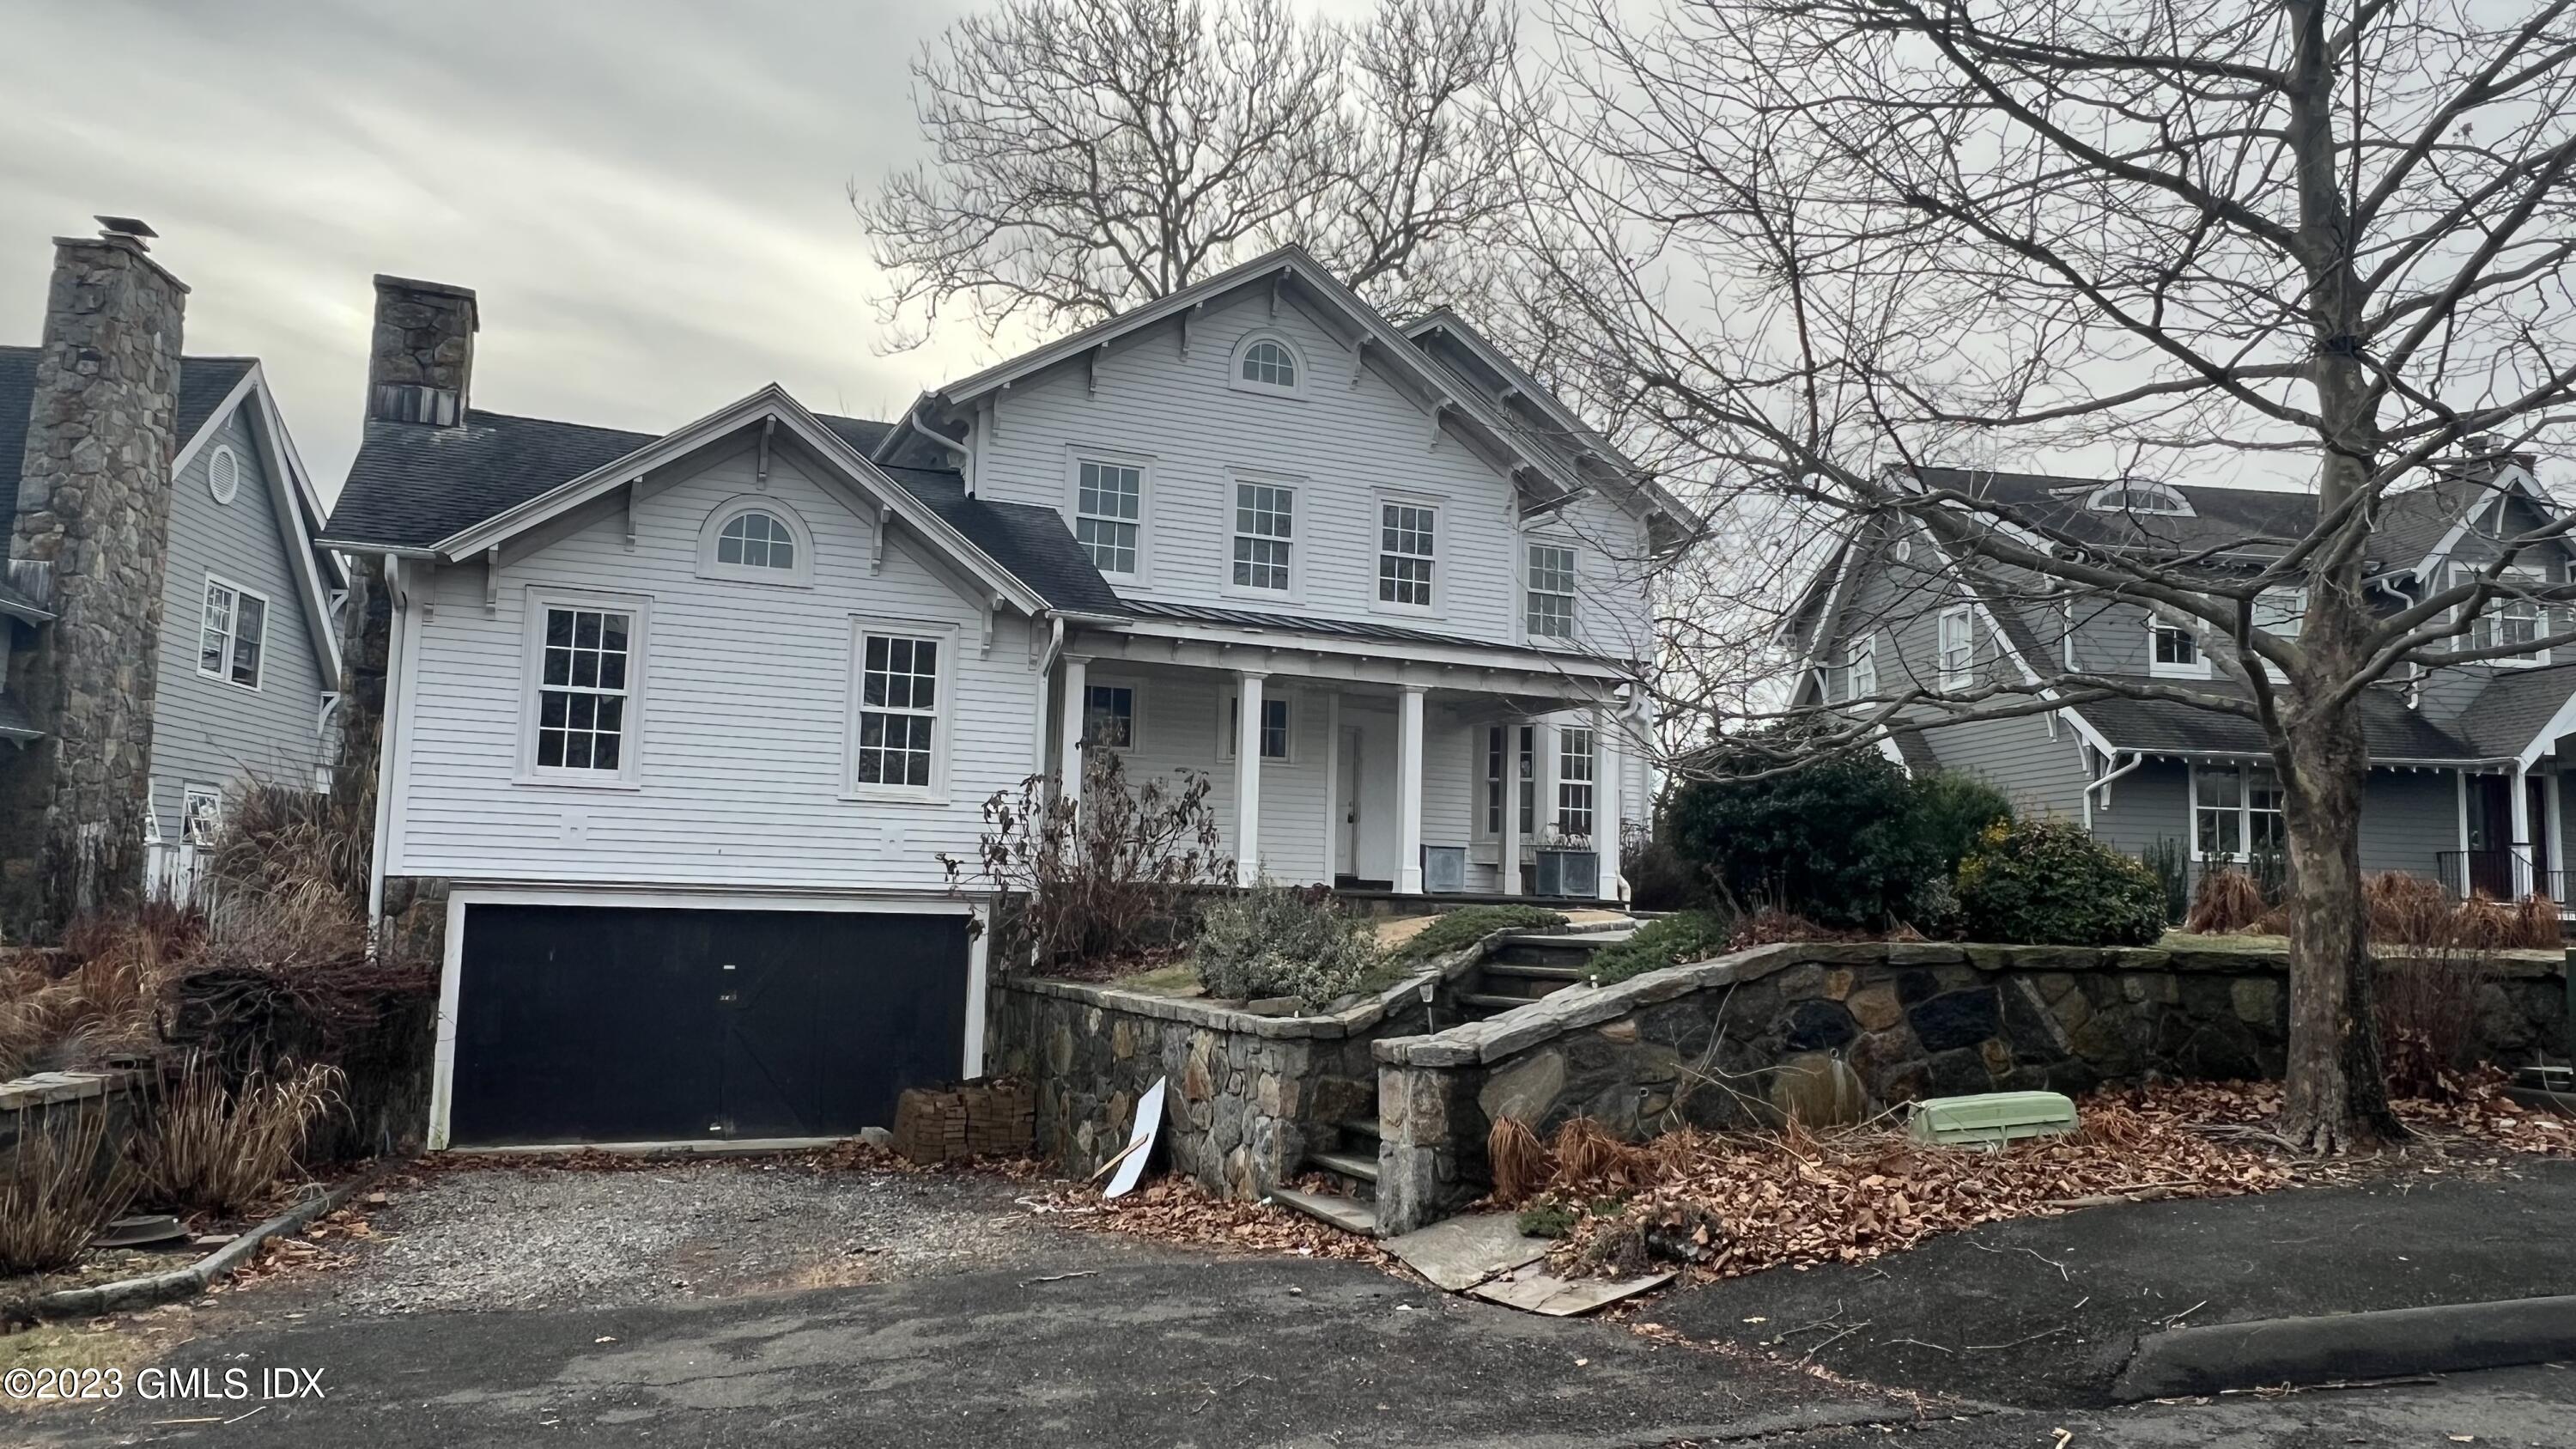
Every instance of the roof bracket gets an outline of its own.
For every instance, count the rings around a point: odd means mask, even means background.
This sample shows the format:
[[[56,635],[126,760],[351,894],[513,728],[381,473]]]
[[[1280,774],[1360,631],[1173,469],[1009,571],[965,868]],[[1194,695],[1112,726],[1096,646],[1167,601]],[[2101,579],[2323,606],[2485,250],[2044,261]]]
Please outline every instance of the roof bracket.
[[[891,510],[880,503],[875,510],[874,526],[871,532],[869,559],[869,572],[873,576],[881,573],[885,556],[887,537],[893,521]]]
[[[998,595],[988,595],[983,599],[980,615],[979,657],[990,657],[995,636],[997,614],[1007,601]]]
[[[1268,292],[1268,315],[1274,319],[1278,316],[1280,291],[1287,274],[1284,269],[1272,276]]]
[[[1354,349],[1354,356],[1349,385],[1353,391],[1357,389],[1366,370],[1366,358],[1370,339],[1363,335],[1358,341]]]
[[[755,485],[764,492],[768,489],[772,454],[772,441],[776,420],[774,414],[763,419],[758,441]]]
[[[642,482],[640,477],[629,481],[624,491],[625,511],[624,549],[630,552],[636,550],[638,539],[638,505]]]
[[[1193,302],[1177,314],[1180,355],[1185,362],[1191,358],[1191,321],[1205,303]]]
[[[1428,441],[1427,451],[1436,451],[1442,436],[1442,425],[1444,417],[1454,404],[1445,398],[1434,402],[1429,412]]]
[[[1096,345],[1085,352],[1085,377],[1087,394],[1096,398],[1098,391],[1098,365],[1104,347]]]
[[[501,561],[501,547],[496,544],[487,548],[485,555],[486,573],[484,606],[487,617],[497,617],[500,587]]]

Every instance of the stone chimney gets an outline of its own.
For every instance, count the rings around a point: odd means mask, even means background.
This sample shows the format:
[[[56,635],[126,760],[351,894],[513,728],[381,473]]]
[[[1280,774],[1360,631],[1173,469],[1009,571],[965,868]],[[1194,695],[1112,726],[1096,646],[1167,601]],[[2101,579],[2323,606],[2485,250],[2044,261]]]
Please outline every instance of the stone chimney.
[[[368,384],[368,420],[450,427],[461,425],[469,399],[474,334],[480,329],[475,293],[465,288],[380,274],[375,277],[376,300]]]
[[[149,775],[186,286],[147,255],[150,227],[132,219],[103,217],[99,238],[57,238],[9,551],[14,566],[50,572],[53,621],[41,628],[12,680],[43,737],[14,751],[0,751],[0,927],[17,939],[50,932],[75,912],[133,896],[141,889]]]

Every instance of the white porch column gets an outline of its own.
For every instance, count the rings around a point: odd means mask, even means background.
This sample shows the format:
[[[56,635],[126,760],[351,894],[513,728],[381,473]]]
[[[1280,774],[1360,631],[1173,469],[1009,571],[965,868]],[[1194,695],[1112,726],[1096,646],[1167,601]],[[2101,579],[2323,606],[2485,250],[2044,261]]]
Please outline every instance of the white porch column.
[[[1594,763],[1594,842],[1599,866],[1598,899],[1615,903],[1619,898],[1621,784],[1624,766],[1621,708],[1614,703],[1596,708],[1593,715]]]
[[[1521,888],[1518,873],[1518,860],[1522,843],[1519,821],[1520,755],[1520,736],[1523,725],[1519,720],[1507,718],[1503,724],[1503,808],[1498,840],[1498,892],[1507,895],[1519,894]]]
[[[1425,694],[1423,685],[1405,685],[1400,696],[1397,800],[1399,825],[1397,891],[1402,894],[1421,894],[1424,888],[1421,855],[1424,760],[1423,745]]]
[[[1239,688],[1235,737],[1236,769],[1235,815],[1237,827],[1236,877],[1239,885],[1256,885],[1261,877],[1259,830],[1261,759],[1261,735],[1265,673],[1240,669],[1237,673]]]
[[[1067,655],[1063,659],[1064,694],[1061,706],[1060,756],[1057,779],[1059,793],[1073,802],[1078,817],[1083,783],[1083,746],[1085,730],[1088,657]]]
[[[2530,894],[2534,887],[2530,854],[2532,836],[2529,803],[2527,766],[2517,760],[2511,776],[2512,877],[2514,894],[2517,899]]]

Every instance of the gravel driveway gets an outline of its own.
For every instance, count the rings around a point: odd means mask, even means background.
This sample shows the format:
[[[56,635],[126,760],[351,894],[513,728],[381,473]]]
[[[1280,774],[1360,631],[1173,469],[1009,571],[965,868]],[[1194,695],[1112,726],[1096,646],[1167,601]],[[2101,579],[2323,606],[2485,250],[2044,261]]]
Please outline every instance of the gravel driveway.
[[[395,1190],[391,1203],[369,1214],[375,1238],[323,1286],[341,1309],[371,1314],[643,1303],[864,1283],[1009,1265],[1043,1250],[1062,1234],[1013,1203],[1028,1187],[996,1177],[809,1166],[798,1162],[733,1159],[655,1164],[625,1171],[543,1166],[432,1171]]]

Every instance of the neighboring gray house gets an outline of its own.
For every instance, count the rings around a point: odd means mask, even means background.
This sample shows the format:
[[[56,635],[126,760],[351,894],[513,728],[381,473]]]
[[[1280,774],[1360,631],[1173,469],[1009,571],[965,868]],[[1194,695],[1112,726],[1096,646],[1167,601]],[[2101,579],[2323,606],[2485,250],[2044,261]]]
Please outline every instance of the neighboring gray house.
[[[0,918],[27,930],[115,892],[118,880],[184,893],[192,878],[194,849],[220,822],[225,792],[249,775],[325,785],[340,672],[333,616],[347,584],[339,562],[311,541],[323,514],[256,359],[181,355],[185,286],[146,255],[147,227],[114,220],[100,239],[60,239],[39,347],[0,346],[0,518],[11,522],[8,573],[0,592],[0,718]]]
[[[2438,877],[2453,889],[2509,898],[2538,890],[2564,901],[2568,808],[2560,772],[2576,759],[2576,652],[2563,648],[2485,663],[2401,673],[2362,697],[2371,764],[2360,827],[2363,868]],[[1900,689],[1962,690],[1994,675],[2034,683],[2058,667],[2230,689],[2195,628],[2134,603],[2090,598],[2071,607],[2034,602],[2002,575],[1971,591],[1958,568],[1920,529],[1871,526],[1849,539],[1799,599],[1785,631],[1805,659],[1796,692],[1799,705],[1859,699]],[[2077,821],[2126,852],[2173,846],[2198,871],[2280,846],[2281,792],[2254,721],[2172,700],[2107,698],[2024,718],[1959,722],[1898,734],[1894,744],[1909,767],[1958,769],[1984,777],[2030,809]],[[2268,552],[2261,539],[2297,539],[2314,523],[2314,499],[2306,493],[1924,468],[1923,484],[1983,495],[2090,547],[2238,565]],[[2497,542],[2562,515],[2525,456],[2500,454],[2452,460],[2431,483],[2387,498],[2365,564],[2373,594],[2392,612],[2448,579],[2452,568],[2493,562]],[[2557,628],[2543,604],[2503,603],[2474,625],[2478,645],[2536,639]],[[2304,591],[2284,587],[2258,605],[2256,624],[2295,632],[2305,607]],[[2522,553],[2516,567],[2555,582],[2568,578],[2568,546],[2555,542]]]
[[[1642,818],[1650,789],[1641,675],[1653,638],[1642,563],[1692,520],[1454,316],[1396,326],[1291,248],[924,395],[895,423],[816,415],[773,386],[663,435],[480,411],[469,398],[478,304],[465,289],[380,277],[366,438],[323,537],[383,569],[392,608],[378,859],[386,915],[438,910],[446,956],[431,1131],[433,1143],[805,1136],[889,1121],[896,1089],[981,1069],[987,897],[952,893],[940,857],[974,858],[986,799],[1035,775],[1078,779],[1086,749],[1119,751],[1134,778],[1201,770],[1242,877],[1380,890],[1618,895],[1618,822]]]

